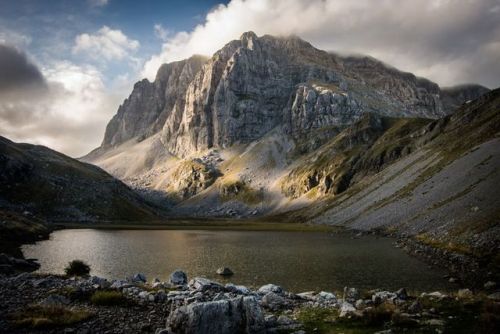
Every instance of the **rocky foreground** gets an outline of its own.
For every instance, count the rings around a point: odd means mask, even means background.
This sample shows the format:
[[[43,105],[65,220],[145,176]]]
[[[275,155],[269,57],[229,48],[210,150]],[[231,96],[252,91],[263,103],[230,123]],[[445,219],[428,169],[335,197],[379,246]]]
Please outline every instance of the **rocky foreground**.
[[[291,293],[274,284],[268,284],[256,289],[234,284],[222,284],[200,277],[189,280],[184,272],[176,271],[170,275],[170,282],[162,282],[158,279],[148,282],[144,275],[138,274],[125,280],[107,280],[96,276],[84,277],[68,277],[27,273],[4,275],[0,277],[0,333],[154,333],[158,334],[177,333],[398,333],[489,333],[498,332],[500,321],[500,295],[494,282],[490,282],[486,292],[476,292],[466,289],[450,294],[438,292],[412,294],[403,288],[395,292],[378,290],[362,291],[347,287],[340,293],[322,291],[316,292]]]

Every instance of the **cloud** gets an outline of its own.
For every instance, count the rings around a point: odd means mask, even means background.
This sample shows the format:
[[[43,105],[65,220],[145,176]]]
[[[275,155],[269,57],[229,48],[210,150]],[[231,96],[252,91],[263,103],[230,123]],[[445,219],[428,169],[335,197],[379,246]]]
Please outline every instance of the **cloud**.
[[[88,0],[88,4],[89,3],[91,7],[102,7],[106,6],[109,2],[109,0]]]
[[[2,47],[0,51],[0,60],[8,57],[12,63],[19,64],[27,62],[25,74],[19,76],[23,80],[17,79],[17,85],[11,85],[7,91],[16,93],[0,98],[0,134],[14,140],[44,145],[72,156],[79,156],[88,152],[100,144],[106,123],[114,113],[122,97],[108,93],[104,84],[102,74],[95,68],[91,66],[79,66],[66,61],[56,62],[40,71],[36,66],[29,62],[23,53],[15,49]],[[5,68],[5,62],[0,62],[0,74]],[[41,85],[46,88],[42,90],[33,88]]]
[[[120,60],[127,57],[139,48],[140,44],[137,40],[130,39],[120,30],[113,30],[106,26],[104,26],[94,34],[88,34],[86,33],[78,35],[75,39],[75,44],[72,50],[74,54],[84,53],[95,59],[103,58],[106,60]]]
[[[500,85],[500,51],[498,47],[500,40],[500,6],[497,0],[430,0],[412,1],[390,0],[381,1],[363,0],[352,1],[330,0],[233,0],[226,5],[220,5],[206,15],[204,22],[189,32],[180,32],[169,37],[162,47],[161,53],[153,56],[145,63],[142,74],[150,79],[154,78],[157,70],[162,63],[183,59],[195,54],[211,55],[229,41],[237,38],[245,31],[252,30],[259,34],[287,35],[296,34],[321,49],[342,53],[354,53],[371,55],[403,70],[407,70],[434,80],[443,85],[449,85],[465,82],[477,82],[493,87]]]
[[[0,97],[7,98],[4,96],[13,94],[20,89],[25,90],[42,90],[46,88],[46,84],[42,74],[36,66],[30,62],[25,54],[16,48],[9,46],[0,44]]]
[[[169,38],[172,33],[170,30],[166,29],[160,24],[155,24],[154,27],[154,32],[156,37],[163,41],[168,41]]]

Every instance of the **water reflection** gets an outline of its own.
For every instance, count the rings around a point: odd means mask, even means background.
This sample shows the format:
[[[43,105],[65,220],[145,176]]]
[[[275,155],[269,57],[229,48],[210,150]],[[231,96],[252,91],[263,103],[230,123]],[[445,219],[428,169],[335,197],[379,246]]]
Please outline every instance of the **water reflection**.
[[[429,270],[426,265],[393,247],[390,239],[369,237],[353,239],[345,235],[332,235],[325,233],[297,232],[204,231],[157,230],[61,230],[52,234],[50,240],[23,247],[24,256],[38,258],[42,264],[41,271],[61,273],[68,261],[75,259],[82,259],[91,265],[93,274],[110,278],[123,278],[138,272],[145,273],[149,279],[156,277],[167,281],[169,273],[178,268],[185,270],[190,277],[203,276],[225,281],[214,273],[219,266],[229,266],[236,274],[229,279],[235,283],[256,286],[270,282],[282,285],[291,291],[322,290],[338,290],[347,285],[362,288],[379,288],[396,289],[400,287],[408,287],[419,290],[446,289],[448,284],[440,278],[443,273]]]

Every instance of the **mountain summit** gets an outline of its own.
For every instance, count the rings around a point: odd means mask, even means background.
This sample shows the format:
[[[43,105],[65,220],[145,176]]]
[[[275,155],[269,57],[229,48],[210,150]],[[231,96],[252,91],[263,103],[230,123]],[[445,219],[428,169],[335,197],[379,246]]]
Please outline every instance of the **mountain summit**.
[[[170,153],[180,157],[211,148],[225,148],[237,143],[249,143],[262,137],[271,130],[279,126],[287,133],[298,139],[305,133],[331,127],[350,125],[367,112],[394,117],[414,117],[439,118],[451,112],[454,107],[487,91],[483,86],[472,86],[443,89],[431,81],[394,69],[370,57],[343,57],[319,50],[297,37],[275,37],[267,35],[258,38],[254,32],[246,32],[237,40],[231,41],[209,59],[199,56],[161,66],[153,83],[143,80],[135,84],[132,94],[121,106],[107,127],[101,148],[106,149],[119,145],[132,138],[143,139],[160,132],[162,142]]]
[[[486,93],[489,89],[476,85],[464,85],[441,89],[436,83],[396,69],[370,57],[342,56],[317,49],[298,37],[257,36],[254,32],[246,32],[237,40],[232,40],[210,58],[199,56],[161,66],[154,82],[143,80],[135,84],[132,92],[109,123],[101,146],[82,159],[102,167],[160,205],[172,208],[172,213],[183,215],[224,216],[243,216],[276,213],[304,207],[319,199],[330,199],[350,189],[368,176],[381,170],[426,145],[424,140],[416,141],[431,121],[452,114],[457,107]]]

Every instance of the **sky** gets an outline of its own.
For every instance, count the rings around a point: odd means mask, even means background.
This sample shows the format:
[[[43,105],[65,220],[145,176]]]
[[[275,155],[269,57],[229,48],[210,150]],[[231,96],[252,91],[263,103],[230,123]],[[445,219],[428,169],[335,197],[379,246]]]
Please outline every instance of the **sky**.
[[[101,143],[107,123],[131,91],[134,83],[143,78],[153,79],[161,63],[183,59],[195,54],[211,55],[231,40],[250,30],[260,35],[297,35],[321,49],[344,54],[367,54],[403,70],[428,78],[444,87],[464,83],[478,83],[491,88],[500,87],[500,0],[234,0],[222,1],[208,0],[30,0],[0,0],[0,135],[12,140],[45,145],[74,157],[84,155]]]

